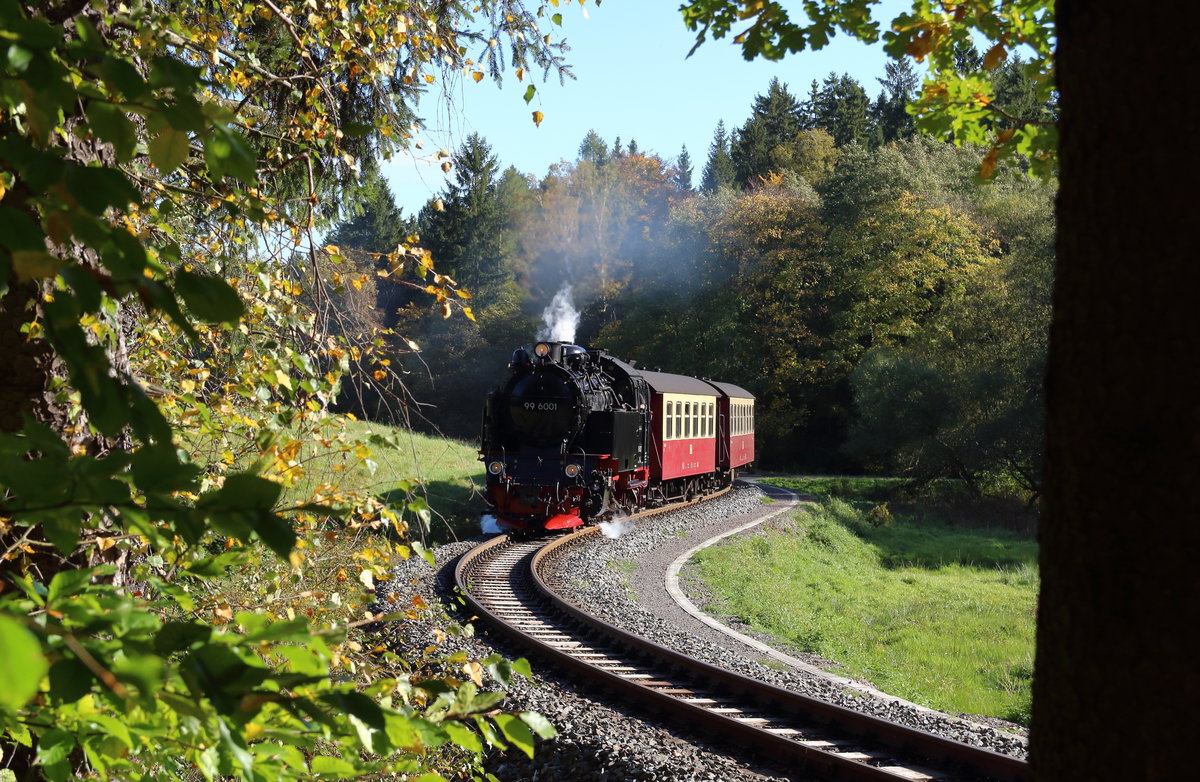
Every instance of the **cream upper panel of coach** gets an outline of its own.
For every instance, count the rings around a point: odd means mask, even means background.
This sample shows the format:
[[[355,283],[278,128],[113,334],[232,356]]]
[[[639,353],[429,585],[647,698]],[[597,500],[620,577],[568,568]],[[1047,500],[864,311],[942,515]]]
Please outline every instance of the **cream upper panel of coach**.
[[[690,394],[664,393],[662,397],[663,408],[662,429],[664,440],[714,438],[716,433],[716,397]]]
[[[730,436],[739,436],[754,433],[754,416],[755,408],[753,399],[731,398],[730,403]]]

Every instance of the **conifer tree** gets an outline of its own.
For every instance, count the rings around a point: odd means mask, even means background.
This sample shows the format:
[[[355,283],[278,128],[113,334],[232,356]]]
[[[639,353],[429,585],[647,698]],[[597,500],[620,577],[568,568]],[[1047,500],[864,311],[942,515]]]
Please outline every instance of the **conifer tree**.
[[[831,73],[825,80],[812,108],[815,126],[823,129],[832,135],[839,148],[854,143],[867,143],[872,137],[872,126],[870,114],[870,102],[865,90],[858,82],[847,74]]]
[[[609,151],[606,142],[593,130],[589,130],[587,134],[581,143],[578,152],[578,160],[590,162],[596,165],[602,165],[609,160]]]
[[[915,96],[919,83],[919,78],[907,59],[885,63],[885,77],[877,80],[883,88],[878,97],[872,111],[874,123],[878,130],[881,141],[885,143],[912,136],[915,132],[915,125],[912,116],[907,113],[907,105]]]
[[[766,94],[755,97],[751,116],[737,134],[731,146],[731,154],[737,183],[744,186],[765,175],[777,167],[778,148],[791,144],[802,127],[803,115],[802,104],[787,90],[787,85],[774,78],[770,83]]]
[[[693,172],[691,160],[686,145],[683,145],[674,168],[673,182],[678,190],[685,193],[692,190],[692,176]]]
[[[701,190],[705,192],[714,192],[723,187],[728,187],[733,185],[735,181],[735,173],[730,152],[730,144],[723,120],[720,120],[714,133],[713,141],[710,146],[709,157],[702,175]]]

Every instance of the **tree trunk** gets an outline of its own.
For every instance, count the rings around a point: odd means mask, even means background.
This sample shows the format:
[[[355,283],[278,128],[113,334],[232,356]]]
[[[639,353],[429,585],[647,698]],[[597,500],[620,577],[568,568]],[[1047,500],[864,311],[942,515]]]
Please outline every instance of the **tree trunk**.
[[[1197,74],[1196,32],[1200,17],[1192,0],[1158,3],[1140,8],[1114,0],[1060,0],[1058,65],[1062,107],[1061,186],[1058,204],[1058,263],[1047,380],[1047,467],[1044,515],[1040,527],[1042,585],[1039,606],[1031,758],[1037,780],[1175,780],[1191,767],[1200,692],[1200,653],[1191,638],[1200,622],[1200,583],[1193,568],[1200,546],[1200,332],[1200,244],[1197,240],[1197,101],[1190,91]]]

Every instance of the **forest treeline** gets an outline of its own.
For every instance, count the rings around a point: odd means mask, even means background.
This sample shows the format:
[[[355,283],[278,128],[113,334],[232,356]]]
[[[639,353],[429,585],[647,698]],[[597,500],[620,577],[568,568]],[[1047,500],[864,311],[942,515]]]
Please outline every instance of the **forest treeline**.
[[[366,172],[356,216],[338,225],[328,239],[341,250],[344,284],[336,306],[355,317],[347,327],[382,333],[402,372],[349,383],[341,403],[368,418],[395,415],[386,401],[401,383],[426,425],[466,439],[476,436],[481,399],[503,376],[510,351],[539,337],[543,309],[567,285],[581,317],[575,341],[637,362],[638,366],[720,379],[744,386],[758,396],[761,464],[830,473],[875,470],[918,478],[957,477],[978,488],[998,482],[1033,496],[1040,490],[1042,385],[1054,260],[1053,184],[1030,179],[1015,167],[980,185],[977,176],[983,151],[916,136],[905,108],[919,82],[904,62],[888,65],[877,99],[847,75],[831,74],[801,99],[776,79],[754,100],[748,119],[731,129],[718,124],[704,165],[695,165],[686,147],[673,159],[589,132],[573,160],[559,162],[539,179],[502,164],[483,137],[471,134],[453,155],[453,180],[415,216],[402,216],[378,172]],[[442,318],[444,307],[397,283],[381,260],[389,249],[413,234],[431,251],[440,271],[471,292],[470,318]],[[1053,116],[1054,105],[1036,105],[1018,58],[1001,67],[997,95],[1014,116]],[[977,54],[963,51],[964,68]]]

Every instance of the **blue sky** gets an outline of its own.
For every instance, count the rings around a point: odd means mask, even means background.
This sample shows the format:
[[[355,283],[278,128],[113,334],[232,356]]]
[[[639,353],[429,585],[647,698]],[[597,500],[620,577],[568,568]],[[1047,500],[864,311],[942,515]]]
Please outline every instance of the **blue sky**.
[[[530,77],[520,84],[510,70],[501,89],[488,79],[478,83],[465,78],[429,94],[419,109],[428,127],[414,156],[398,155],[383,166],[398,204],[410,215],[444,188],[444,175],[433,156],[441,147],[452,151],[473,131],[484,136],[504,167],[515,165],[521,172],[543,177],[552,163],[574,159],[583,136],[592,128],[611,144],[618,135],[624,145],[636,138],[639,148],[672,160],[685,143],[692,159],[695,183],[700,177],[717,122],[722,119],[730,130],[747,119],[755,95],[765,92],[771,77],[777,77],[803,100],[813,79],[821,80],[832,71],[850,73],[874,96],[887,59],[880,44],[869,46],[839,35],[823,50],[792,55],[779,62],[745,62],[730,40],[708,41],[690,58],[685,57],[695,38],[683,25],[678,0],[606,0],[598,9],[591,1],[584,7],[563,0],[563,32],[572,50],[567,56],[577,80],[541,82],[535,73],[538,94],[528,106],[522,98]],[[898,0],[885,0],[882,6],[891,13],[875,13],[887,23],[904,4]],[[534,109],[545,114],[540,127],[535,127],[531,115]]]

